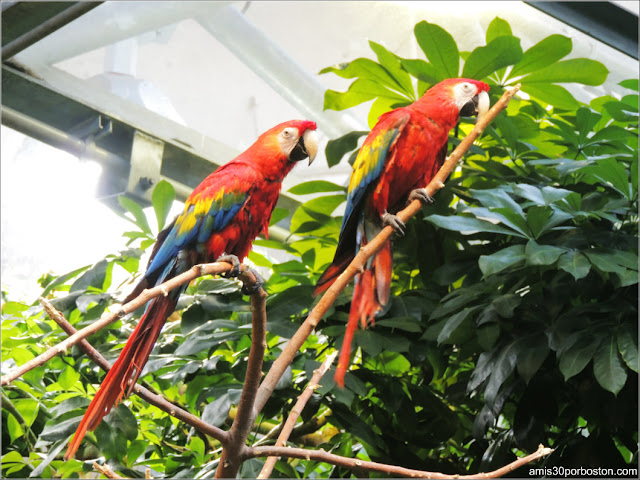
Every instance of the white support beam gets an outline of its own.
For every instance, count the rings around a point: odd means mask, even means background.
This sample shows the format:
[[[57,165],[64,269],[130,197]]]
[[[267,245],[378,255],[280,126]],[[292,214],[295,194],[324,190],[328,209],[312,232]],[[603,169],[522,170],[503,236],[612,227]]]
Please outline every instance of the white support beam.
[[[349,112],[323,111],[325,86],[300,65],[233,6],[225,2],[206,2],[196,20],[220,42],[293,106],[307,117],[317,121],[319,129],[333,139],[354,130],[368,130],[367,126]]]

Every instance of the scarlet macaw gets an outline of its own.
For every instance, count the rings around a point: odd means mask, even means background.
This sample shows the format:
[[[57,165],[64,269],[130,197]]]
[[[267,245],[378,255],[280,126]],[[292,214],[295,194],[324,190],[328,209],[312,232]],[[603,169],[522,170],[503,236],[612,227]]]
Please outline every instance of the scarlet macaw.
[[[347,191],[347,203],[334,259],[318,281],[315,291],[316,295],[326,290],[350,263],[360,248],[368,243],[385,225],[390,225],[400,234],[404,233],[404,223],[390,212],[396,212],[403,208],[408,200],[419,199],[424,203],[432,202],[425,189],[442,165],[446,155],[449,132],[458,123],[460,115],[483,114],[489,107],[488,85],[479,81],[461,78],[443,80],[429,89],[419,100],[408,106],[395,109],[382,115],[364,142],[355,160]],[[349,317],[335,377],[337,383],[342,386],[349,361],[352,339],[359,318],[362,328],[374,323],[374,317],[388,303],[392,270],[392,244],[388,240],[381,250],[368,261],[363,272],[356,275]]]
[[[255,143],[244,152],[209,175],[192,193],[186,201],[183,212],[174,219],[172,223],[159,234],[144,277],[124,301],[130,301],[146,288],[158,285],[187,270],[195,264],[220,260],[231,261],[234,265],[235,274],[239,274],[239,263],[249,252],[255,237],[261,233],[267,233],[270,218],[277,201],[283,179],[299,161],[308,157],[311,164],[317,152],[316,122],[302,120],[294,120],[277,125],[261,135]],[[147,305],[145,312],[115,363],[106,376],[83,418],[65,455],[65,460],[73,457],[87,430],[94,430],[101,420],[124,395],[129,395],[142,371],[164,324],[174,310],[184,286],[152,300]]]

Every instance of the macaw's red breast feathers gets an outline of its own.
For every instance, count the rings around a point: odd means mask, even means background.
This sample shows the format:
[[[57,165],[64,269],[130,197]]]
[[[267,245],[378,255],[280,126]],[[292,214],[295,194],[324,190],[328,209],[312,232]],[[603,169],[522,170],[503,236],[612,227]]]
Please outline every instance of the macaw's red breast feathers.
[[[276,126],[261,135],[254,144],[234,159],[220,167],[201,182],[187,199],[183,211],[158,236],[144,277],[124,301],[130,301],[146,288],[158,285],[187,270],[196,263],[212,262],[224,254],[235,255],[242,261],[247,255],[256,236],[266,231],[281,188],[282,181],[298,161],[308,158],[312,161],[318,150],[315,123],[307,120],[293,120]],[[87,430],[94,430],[101,420],[122,397],[129,394],[142,371],[164,324],[175,308],[184,286],[150,301],[142,317],[118,358],[108,373],[86,412],[65,455],[65,460],[73,457]]]
[[[327,289],[352,261],[359,249],[371,240],[389,220],[400,226],[393,214],[404,207],[411,192],[426,187],[443,164],[446,155],[449,133],[459,120],[460,116],[483,115],[489,108],[488,84],[471,79],[455,78],[445,80],[428,89],[422,97],[411,105],[395,109],[382,115],[363,143],[353,164],[353,169],[347,190],[347,203],[334,259],[316,283],[315,295]],[[337,382],[342,385],[347,366],[351,339],[359,319],[363,327],[372,322],[375,316],[388,302],[392,272],[392,243],[388,241],[382,248],[365,266],[365,271],[356,276],[349,320],[336,375]]]

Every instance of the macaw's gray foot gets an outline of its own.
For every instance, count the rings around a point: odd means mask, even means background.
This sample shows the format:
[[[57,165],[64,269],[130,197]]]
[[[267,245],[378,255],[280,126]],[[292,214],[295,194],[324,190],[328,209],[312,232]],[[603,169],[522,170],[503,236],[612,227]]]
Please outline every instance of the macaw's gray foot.
[[[421,201],[423,205],[428,205],[434,203],[434,199],[428,195],[426,188],[418,188],[420,189],[415,189],[410,192],[407,203],[409,203],[415,199],[417,199]]]
[[[221,276],[225,278],[235,278],[239,276],[241,272],[241,264],[237,256],[224,254],[215,260],[218,262],[226,262],[232,264],[232,269],[229,271],[222,274]]]
[[[264,280],[260,274],[255,270],[251,268],[247,268],[246,272],[254,275],[256,280],[255,284],[251,286],[247,286],[243,282],[243,286],[241,292],[245,295],[251,295],[258,292],[262,288],[264,284]]]
[[[406,227],[405,223],[399,218],[395,215],[388,213],[386,209],[381,219],[383,226],[391,226],[398,235],[404,236]]]

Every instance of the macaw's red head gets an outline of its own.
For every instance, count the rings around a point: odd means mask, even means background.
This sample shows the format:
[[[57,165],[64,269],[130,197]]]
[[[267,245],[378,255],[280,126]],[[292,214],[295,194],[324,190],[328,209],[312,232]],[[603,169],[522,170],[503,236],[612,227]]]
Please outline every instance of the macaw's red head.
[[[488,111],[490,103],[488,93],[489,87],[486,83],[472,79],[462,78],[454,78],[445,80],[433,86],[425,93],[425,97],[430,96],[444,97],[455,104],[458,110],[460,116],[468,116],[477,115],[479,119]]]
[[[269,150],[273,149],[284,156],[287,160],[293,163],[309,158],[309,164],[311,164],[315,158],[318,150],[318,142],[316,130],[317,126],[315,122],[307,120],[294,120],[282,123],[272,128],[261,135],[256,143]]]

